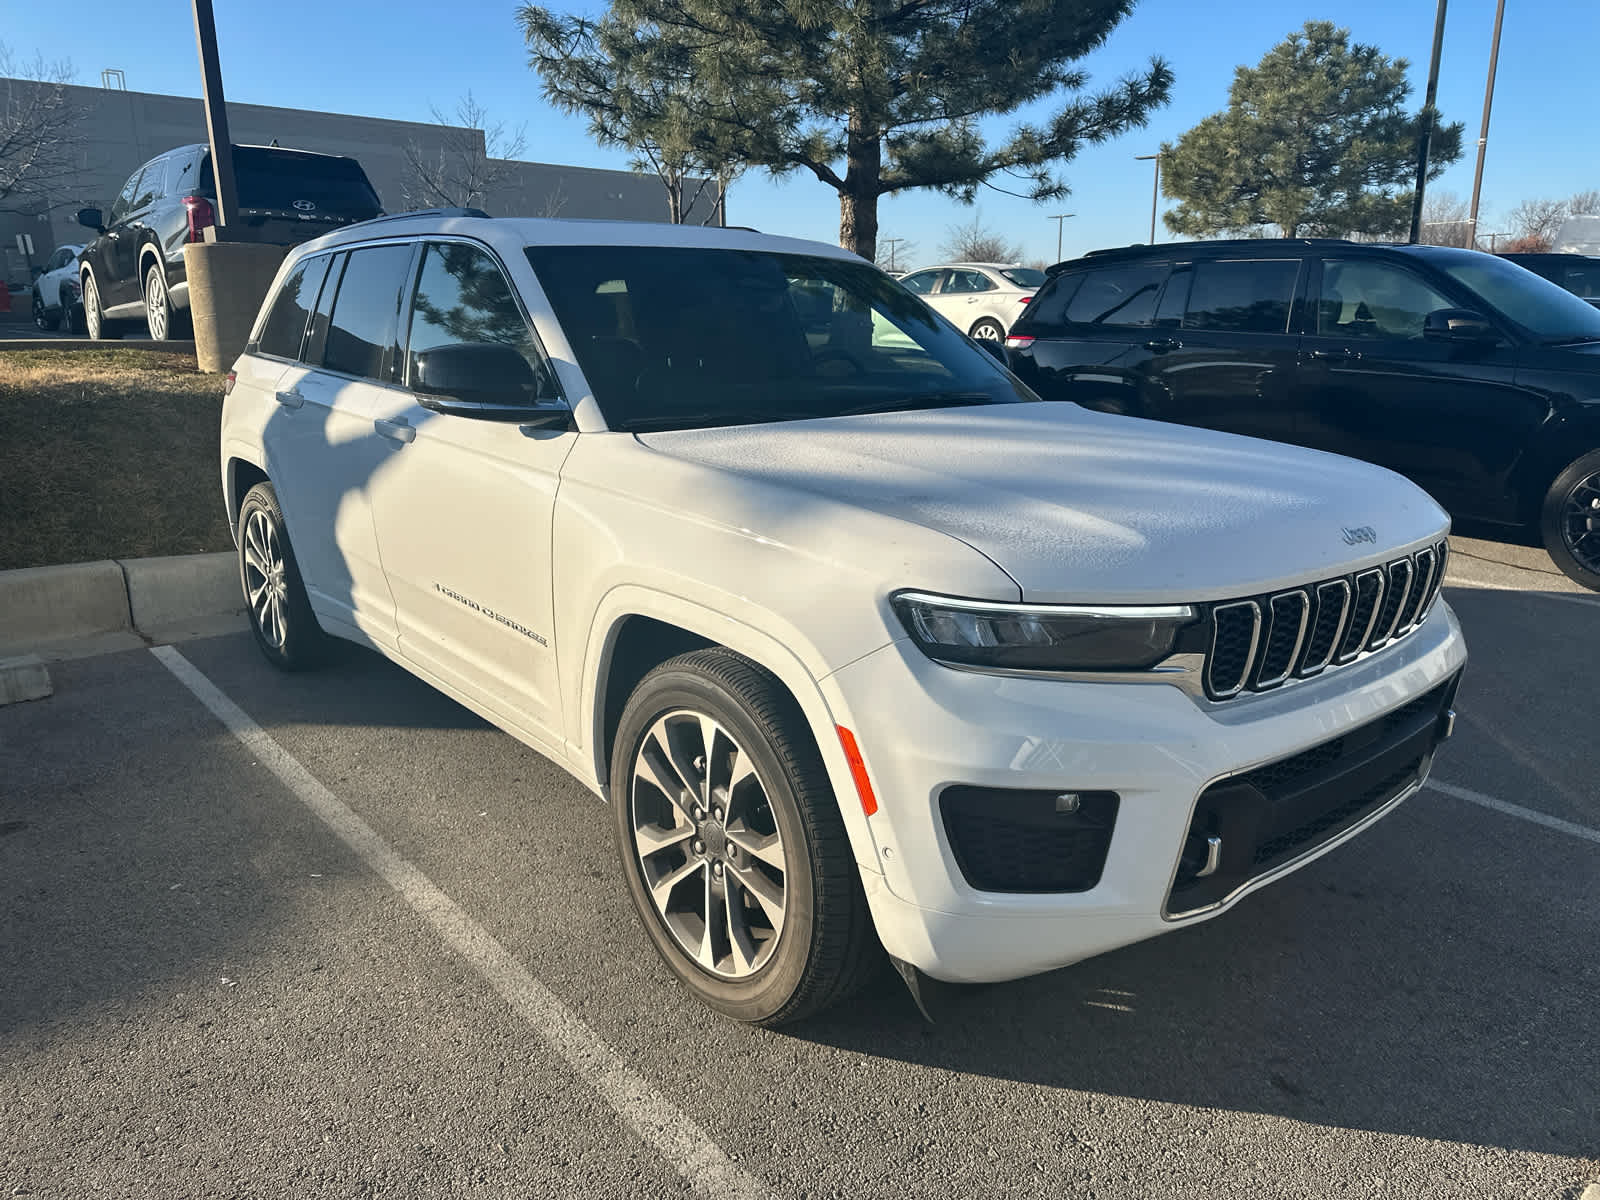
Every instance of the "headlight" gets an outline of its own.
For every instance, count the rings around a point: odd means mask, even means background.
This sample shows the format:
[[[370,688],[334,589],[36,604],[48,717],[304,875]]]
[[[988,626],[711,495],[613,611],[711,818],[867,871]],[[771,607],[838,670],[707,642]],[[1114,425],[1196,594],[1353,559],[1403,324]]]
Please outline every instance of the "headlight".
[[[1198,614],[1192,606],[1073,606],[1013,604],[966,600],[914,592],[901,592],[892,597],[892,604],[912,638],[929,657],[944,663],[1019,670],[1058,671],[1137,670],[1153,666],[1171,654],[1182,630],[1198,622]]]

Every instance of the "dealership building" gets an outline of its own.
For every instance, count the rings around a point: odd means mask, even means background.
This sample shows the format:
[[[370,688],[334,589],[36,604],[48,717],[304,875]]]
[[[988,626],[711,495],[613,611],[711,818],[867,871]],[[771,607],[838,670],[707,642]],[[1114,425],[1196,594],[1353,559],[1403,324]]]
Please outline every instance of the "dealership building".
[[[92,235],[74,220],[79,207],[107,207],[134,169],[175,146],[208,141],[203,102],[197,98],[137,92],[117,87],[68,86],[71,103],[83,115],[77,130],[79,169],[75,178],[49,194],[33,212],[0,212],[1,279],[20,284],[28,279],[28,264],[17,244],[17,233],[32,235],[32,265],[40,265],[58,243],[81,243]],[[447,139],[473,138],[480,156],[485,152],[483,131],[363,116],[228,102],[229,133],[236,144],[278,144],[283,147],[355,157],[360,162],[388,212],[422,206],[408,200],[407,146],[415,147],[427,161],[438,160]],[[500,176],[480,206],[494,216],[573,216],[665,222],[668,212],[665,190],[655,175],[503,159],[494,163]],[[699,225],[715,212],[715,184],[708,187],[686,220]],[[0,80],[0,89],[38,86],[21,80]],[[113,83],[117,73],[107,72],[103,79]]]

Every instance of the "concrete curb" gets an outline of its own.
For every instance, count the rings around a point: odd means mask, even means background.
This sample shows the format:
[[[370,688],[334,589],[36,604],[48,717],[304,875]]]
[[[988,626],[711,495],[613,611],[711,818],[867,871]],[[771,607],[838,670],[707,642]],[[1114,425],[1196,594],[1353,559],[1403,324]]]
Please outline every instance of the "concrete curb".
[[[234,553],[224,553],[106,561],[0,571],[0,658],[33,652],[49,659],[52,647],[69,642],[93,644],[105,649],[128,648],[144,645],[158,637],[185,630],[219,630],[233,627],[244,608]]]

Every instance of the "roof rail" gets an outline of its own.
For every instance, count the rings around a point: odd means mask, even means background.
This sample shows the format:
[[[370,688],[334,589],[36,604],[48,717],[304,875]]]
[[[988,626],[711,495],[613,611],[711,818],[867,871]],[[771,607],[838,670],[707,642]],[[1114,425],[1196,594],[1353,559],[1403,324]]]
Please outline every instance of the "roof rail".
[[[355,226],[414,217],[443,217],[490,218],[490,214],[480,209],[468,207],[440,207],[434,208],[383,214],[344,228],[351,228]]]

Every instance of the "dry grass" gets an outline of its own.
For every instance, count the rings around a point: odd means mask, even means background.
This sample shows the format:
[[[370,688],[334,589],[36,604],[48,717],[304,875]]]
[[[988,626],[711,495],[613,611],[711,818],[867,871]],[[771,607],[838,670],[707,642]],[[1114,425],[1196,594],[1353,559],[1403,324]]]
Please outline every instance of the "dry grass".
[[[198,371],[189,356],[128,349],[88,350],[0,351],[0,569],[121,557],[191,553],[231,549],[219,481],[218,448],[222,379]]]

